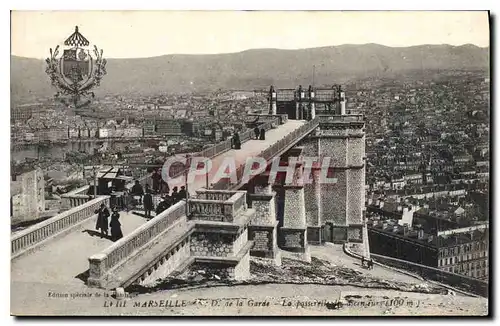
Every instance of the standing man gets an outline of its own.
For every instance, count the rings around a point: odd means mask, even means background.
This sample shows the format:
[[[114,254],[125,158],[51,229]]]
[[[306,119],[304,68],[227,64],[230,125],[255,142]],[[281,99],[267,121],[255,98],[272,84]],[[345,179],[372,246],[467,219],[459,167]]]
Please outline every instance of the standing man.
[[[98,216],[96,224],[96,230],[100,229],[101,233],[101,238],[109,236],[108,235],[108,218],[110,215],[108,208],[106,207],[104,203],[102,203],[99,209],[94,212],[99,215]]]
[[[176,201],[182,201],[180,200],[186,199],[187,194],[186,189],[186,187],[185,186],[181,186],[181,190],[178,193],[178,200]]]
[[[153,202],[153,198],[149,189],[147,189],[143,199],[144,204],[145,216],[148,219],[152,219],[151,212],[154,208]]]
[[[144,191],[142,186],[137,179],[136,181],[135,179],[135,183],[131,190],[131,194],[135,197],[139,197],[138,202],[139,205],[143,204],[142,203],[142,198],[144,194]]]
[[[255,139],[257,140],[259,139],[260,131],[258,127],[255,127],[254,129]]]
[[[178,188],[176,185],[173,189],[171,197],[172,197],[172,203],[175,204],[179,201],[179,195]]]
[[[160,188],[162,179],[161,175],[157,169],[156,168],[153,172],[152,179],[153,189],[153,193],[156,194],[160,191]]]

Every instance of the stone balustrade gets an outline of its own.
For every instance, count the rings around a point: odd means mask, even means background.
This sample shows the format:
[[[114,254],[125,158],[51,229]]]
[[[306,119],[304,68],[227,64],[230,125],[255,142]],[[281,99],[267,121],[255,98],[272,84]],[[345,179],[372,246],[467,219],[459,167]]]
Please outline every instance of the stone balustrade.
[[[227,222],[233,222],[239,211],[247,208],[246,197],[246,191],[209,191],[203,192],[203,191],[199,193],[202,197],[209,198],[222,197],[222,199],[202,199],[198,198],[189,200],[189,216],[191,220],[201,220]],[[227,198],[230,194],[232,195],[228,198]]]
[[[334,123],[341,122],[348,122],[346,123],[355,122],[364,122],[364,118],[362,114],[358,114],[356,115],[318,115],[319,121],[321,123],[336,122]]]
[[[204,189],[201,189],[196,191],[196,197],[197,199],[216,200],[221,201],[225,201],[232,197],[233,196],[235,192],[233,191],[228,191],[224,190],[218,191],[214,191],[212,190],[208,191]]]
[[[12,259],[19,256],[43,242],[55,236],[96,215],[94,211],[99,208],[102,203],[109,205],[109,196],[102,196],[77,207],[71,209],[17,233],[11,237],[11,251]]]
[[[197,199],[189,200],[189,213],[190,219],[197,220],[221,221],[225,221],[229,218],[229,215],[232,211],[232,206],[227,205],[219,200]]]
[[[93,283],[100,284],[100,281],[108,271],[114,268],[134,254],[138,250],[147,244],[156,237],[166,230],[186,213],[186,205],[185,201],[181,201],[163,212],[135,230],[131,233],[119,240],[102,252],[92,256],[89,259],[90,266],[89,285],[92,285]]]
[[[248,207],[246,199],[246,191],[236,191],[233,196],[226,201],[227,202],[232,203],[233,211],[233,216],[236,216],[241,209],[246,210]]]
[[[62,202],[62,206],[63,208],[68,209],[76,207],[84,204],[93,198],[87,194],[90,187],[91,186],[87,185],[84,186],[76,189],[67,193],[61,195]]]

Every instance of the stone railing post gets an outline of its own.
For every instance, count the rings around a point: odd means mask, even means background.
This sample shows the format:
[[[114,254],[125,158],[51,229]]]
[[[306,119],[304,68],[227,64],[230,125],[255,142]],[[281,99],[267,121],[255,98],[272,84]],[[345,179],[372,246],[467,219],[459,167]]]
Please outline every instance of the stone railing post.
[[[89,271],[88,286],[95,287],[102,287],[101,281],[106,272],[105,261],[107,257],[106,254],[101,253],[93,255],[89,259]]]

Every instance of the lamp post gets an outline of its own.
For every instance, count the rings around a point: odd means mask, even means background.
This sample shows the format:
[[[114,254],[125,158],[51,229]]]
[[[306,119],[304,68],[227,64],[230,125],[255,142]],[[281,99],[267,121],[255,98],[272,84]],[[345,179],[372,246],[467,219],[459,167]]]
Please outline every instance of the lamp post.
[[[190,154],[186,154],[186,162],[187,168],[184,170],[186,171],[185,176],[186,196],[186,215],[189,215],[189,204],[188,200],[189,196],[189,188],[188,184],[189,184],[188,180],[191,164],[191,156]]]
[[[206,189],[209,190],[209,179],[208,172],[209,174],[208,167],[208,160],[210,159],[206,159],[204,164],[206,180]]]

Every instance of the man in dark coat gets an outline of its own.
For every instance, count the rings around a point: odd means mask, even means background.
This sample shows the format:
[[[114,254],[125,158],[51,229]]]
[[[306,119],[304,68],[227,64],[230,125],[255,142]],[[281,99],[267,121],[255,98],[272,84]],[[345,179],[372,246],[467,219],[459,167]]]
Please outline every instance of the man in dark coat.
[[[176,185],[173,189],[171,197],[172,197],[172,204],[176,204],[179,200],[179,197],[178,188]]]
[[[104,203],[102,203],[99,209],[94,212],[99,215],[98,216],[96,224],[96,230],[100,229],[101,233],[101,237],[107,237],[108,233],[108,218],[110,215],[108,208],[106,207]]]
[[[260,131],[258,127],[255,127],[254,129],[255,139],[257,140],[259,139]]]
[[[239,134],[236,132],[233,137],[233,145],[234,149],[239,150],[237,149],[241,149],[241,143]]]
[[[160,185],[160,193],[163,194],[167,194],[167,196],[170,192],[170,190],[167,182],[161,178]]]
[[[265,129],[262,128],[260,131],[260,140],[265,140]]]
[[[135,183],[131,190],[131,194],[134,196],[139,196],[139,200],[138,204],[141,205],[142,203],[142,196],[144,195],[144,191],[142,186],[137,179],[136,181],[135,179]]]
[[[157,206],[156,211],[156,215],[158,215],[162,213],[164,211],[170,207],[170,204],[168,198],[167,200],[168,195],[163,197],[162,196],[162,200]]]
[[[181,189],[178,194],[178,201],[185,199],[187,194],[186,191],[185,186],[181,186]]]
[[[151,196],[151,191],[148,189],[145,194],[143,200],[144,203],[145,217],[148,219],[152,218],[151,213],[151,212],[154,208],[152,194]]]
[[[162,179],[161,175],[158,170],[154,170],[153,172],[152,179],[153,189],[153,193],[157,194],[160,190],[160,187]]]

